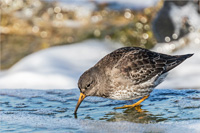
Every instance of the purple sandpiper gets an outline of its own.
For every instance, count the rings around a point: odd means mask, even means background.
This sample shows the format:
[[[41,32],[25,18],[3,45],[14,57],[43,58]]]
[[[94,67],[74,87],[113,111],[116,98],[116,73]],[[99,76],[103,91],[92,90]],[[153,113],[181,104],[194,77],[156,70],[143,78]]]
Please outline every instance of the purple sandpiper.
[[[103,58],[95,65],[91,68],[83,73],[80,77],[78,82],[78,86],[80,90],[80,96],[75,109],[74,113],[76,114],[79,106],[86,96],[95,96],[113,99],[120,100],[131,100],[141,98],[139,101],[131,105],[125,105],[122,107],[117,107],[114,109],[128,108],[132,108],[139,105],[142,102],[149,97],[150,94],[156,86],[162,82],[167,75],[168,71],[169,71],[181,63],[185,60],[194,54],[176,55],[173,56],[154,52],[143,48],[135,47],[124,47],[114,51],[107,55]]]

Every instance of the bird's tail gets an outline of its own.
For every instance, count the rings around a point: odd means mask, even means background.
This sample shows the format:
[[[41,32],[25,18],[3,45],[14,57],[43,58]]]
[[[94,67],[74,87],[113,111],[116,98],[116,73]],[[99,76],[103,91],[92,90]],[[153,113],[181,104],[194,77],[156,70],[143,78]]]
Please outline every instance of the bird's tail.
[[[167,72],[180,64],[188,58],[192,56],[194,54],[187,54],[183,55],[172,56],[172,58],[167,61],[167,64],[165,72]]]

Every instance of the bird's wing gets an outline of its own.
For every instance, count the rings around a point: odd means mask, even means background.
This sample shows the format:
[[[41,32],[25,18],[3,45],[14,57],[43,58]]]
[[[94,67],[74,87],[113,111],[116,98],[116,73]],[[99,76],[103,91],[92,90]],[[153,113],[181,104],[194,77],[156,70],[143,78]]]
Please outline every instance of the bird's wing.
[[[126,54],[136,48],[132,47],[124,47],[119,49],[118,49],[114,51],[107,55],[98,62],[96,63],[98,64],[94,65],[98,67],[99,66],[103,67],[112,68],[119,60],[123,58],[123,56],[127,55]]]
[[[171,56],[160,54],[144,49],[138,48],[137,50],[137,48],[130,51],[124,56],[120,59],[115,67],[115,68],[119,69],[119,74],[122,75],[123,75],[123,77],[133,81],[133,83],[138,84],[139,84],[148,80],[152,78],[157,75],[158,76],[165,72],[167,63],[167,59],[173,56]]]
[[[178,65],[186,59],[192,56],[192,54],[176,56],[172,56],[164,54],[153,52],[149,50],[137,47],[124,47],[114,51],[106,56],[98,62],[95,66],[103,66],[102,70],[111,70],[111,75],[116,75],[113,77],[122,77],[126,79],[131,80],[136,84],[139,84],[153,78],[153,77],[157,76],[157,77],[164,73],[165,73],[172,69]]]

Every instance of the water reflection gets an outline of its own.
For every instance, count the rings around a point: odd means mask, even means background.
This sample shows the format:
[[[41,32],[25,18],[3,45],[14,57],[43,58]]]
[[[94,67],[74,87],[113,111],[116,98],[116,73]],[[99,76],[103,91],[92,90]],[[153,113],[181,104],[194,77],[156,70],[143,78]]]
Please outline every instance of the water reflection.
[[[105,114],[104,118],[102,118],[99,120],[113,121],[111,122],[116,121],[127,121],[137,123],[155,123],[167,120],[166,118],[163,118],[159,116],[155,116],[155,115],[150,113],[149,111],[145,109],[141,109],[142,106],[141,105],[132,109],[127,109],[121,112],[122,113],[116,112],[112,112]]]

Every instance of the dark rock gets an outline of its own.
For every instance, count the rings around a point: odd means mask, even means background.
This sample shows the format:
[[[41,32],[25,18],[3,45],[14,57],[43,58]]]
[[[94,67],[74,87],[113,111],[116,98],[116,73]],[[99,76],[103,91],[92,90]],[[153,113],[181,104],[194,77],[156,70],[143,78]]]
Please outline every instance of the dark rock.
[[[182,37],[189,33],[189,28],[191,27],[190,22],[189,16],[188,12],[185,16],[174,16],[170,14],[173,6],[178,9],[182,8],[180,7],[188,6],[189,4],[193,4],[194,8],[194,10],[195,8],[200,15],[200,10],[198,7],[200,2],[198,1],[193,1],[187,0],[185,1],[177,0],[175,1],[165,1],[163,6],[155,18],[152,23],[153,31],[154,35],[157,40],[157,42],[169,42],[175,40],[177,40]],[[180,17],[181,20],[180,23],[178,23],[179,26],[176,26],[174,22],[172,20],[171,16],[176,17]],[[168,39],[165,38],[168,37]],[[176,10],[179,11],[181,10]],[[178,27],[178,29],[176,28]],[[174,37],[173,35],[174,33]]]

